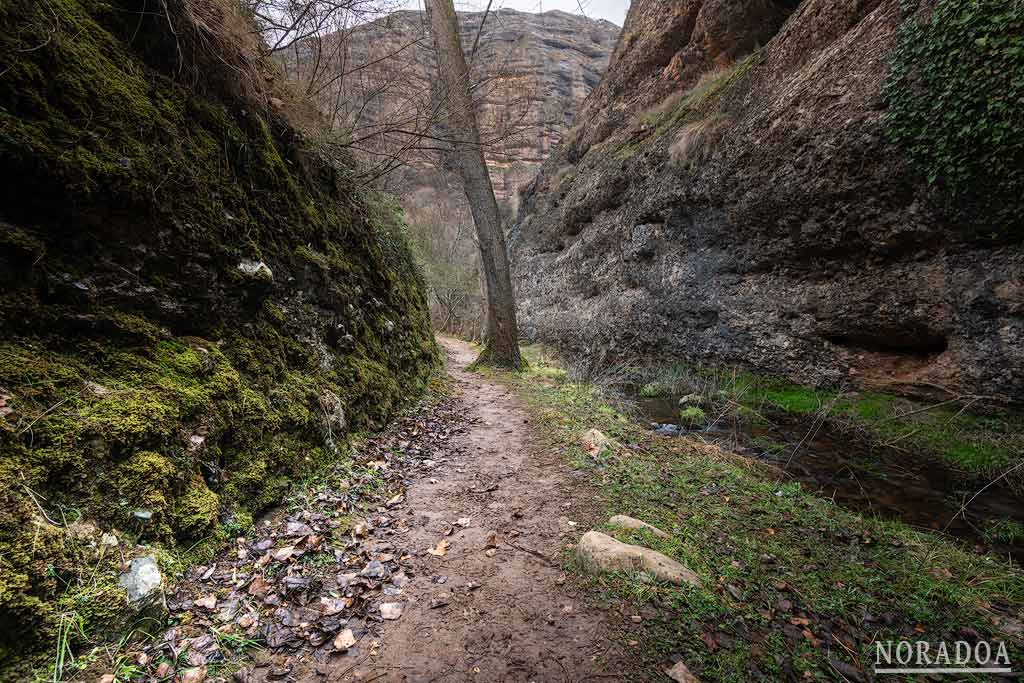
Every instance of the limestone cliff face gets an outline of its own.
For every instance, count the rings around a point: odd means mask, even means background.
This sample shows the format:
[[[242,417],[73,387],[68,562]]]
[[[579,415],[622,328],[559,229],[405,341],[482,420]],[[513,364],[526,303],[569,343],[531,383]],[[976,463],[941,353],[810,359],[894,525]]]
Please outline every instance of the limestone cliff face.
[[[487,158],[497,198],[514,209],[518,202],[517,191],[531,180],[552,149],[564,139],[581,104],[600,81],[619,33],[619,28],[609,22],[558,11],[537,14],[501,9],[488,16],[479,41],[479,50],[473,61],[474,71],[480,76],[489,75],[492,79],[483,90],[486,94],[480,113],[484,129],[500,129],[503,123],[512,123],[523,132],[512,136],[496,148],[488,149]],[[426,32],[426,22],[423,12],[405,11],[390,15],[387,20],[353,33],[351,39],[353,54],[384,54]],[[406,174],[400,183],[404,194],[419,187],[443,184],[430,169],[420,168]],[[461,13],[460,18],[464,48],[469,52],[479,30],[483,13]],[[428,79],[431,61],[429,36],[425,38],[411,61],[421,70],[419,77]]]
[[[908,89],[889,75],[901,59],[940,57],[959,35],[907,31],[910,20],[926,26],[932,14],[964,11],[954,3],[921,1],[917,15],[906,15],[898,0],[727,2],[723,0],[635,0],[605,78],[581,109],[579,129],[551,156],[526,193],[511,240],[522,327],[529,336],[609,357],[654,353],[739,364],[804,382],[879,388],[913,394],[980,394],[1001,400],[1024,401],[1024,260],[1020,216],[1007,218],[998,208],[1015,202],[1005,174],[974,170],[958,195],[953,180],[916,163],[941,146],[929,142],[938,125],[912,133],[924,144],[897,145],[892,130],[918,113],[893,106]],[[970,132],[973,118],[991,116],[993,130],[1020,130],[1011,111],[963,98],[945,108],[964,112],[961,129]],[[969,166],[973,158],[995,160],[1012,170],[1020,158],[1019,147],[979,137],[958,167]],[[987,101],[1012,100],[1023,71],[1016,56],[1002,68],[1019,76],[998,81]],[[942,68],[978,59],[975,37],[956,60],[937,60]],[[941,68],[911,63],[908,74],[941,73]],[[922,50],[901,50],[900,46],[929,34]],[[934,97],[960,97],[946,89]]]

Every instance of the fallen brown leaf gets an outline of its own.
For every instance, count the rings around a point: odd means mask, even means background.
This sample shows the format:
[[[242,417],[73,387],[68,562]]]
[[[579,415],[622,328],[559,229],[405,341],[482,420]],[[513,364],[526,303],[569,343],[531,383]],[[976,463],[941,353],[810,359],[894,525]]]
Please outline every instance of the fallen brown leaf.
[[[182,675],[180,683],[202,683],[206,678],[206,667],[197,667],[186,670]]]
[[[217,603],[217,599],[216,595],[211,594],[206,596],[196,599],[194,603],[197,607],[202,607],[208,609],[214,609]]]
[[[273,554],[273,559],[279,561],[286,561],[291,558],[295,551],[294,546],[286,546],[282,548],[277,550]]]

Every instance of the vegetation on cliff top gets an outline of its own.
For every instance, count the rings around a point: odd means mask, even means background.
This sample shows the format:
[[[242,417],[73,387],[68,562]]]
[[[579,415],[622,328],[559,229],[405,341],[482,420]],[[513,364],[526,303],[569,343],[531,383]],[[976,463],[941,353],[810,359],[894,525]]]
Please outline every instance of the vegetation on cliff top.
[[[891,137],[905,148],[910,158],[930,182],[943,190],[956,217],[977,226],[979,234],[995,232],[998,237],[1009,231],[1019,237],[1020,214],[1024,211],[1024,39],[1024,12],[1013,3],[990,0],[939,0],[924,6],[917,0],[903,0],[903,10],[908,16],[903,23],[884,92],[889,109],[886,116]]]

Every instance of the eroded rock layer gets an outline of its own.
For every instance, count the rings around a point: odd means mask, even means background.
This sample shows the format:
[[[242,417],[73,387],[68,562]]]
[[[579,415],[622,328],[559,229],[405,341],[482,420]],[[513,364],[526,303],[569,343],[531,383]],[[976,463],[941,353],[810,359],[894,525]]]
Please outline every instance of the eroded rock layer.
[[[543,161],[566,136],[582,103],[601,80],[620,29],[609,22],[559,11],[550,11],[538,14],[502,8],[490,13],[481,32],[482,12],[459,13],[462,42],[467,52],[476,43],[479,49],[472,62],[475,76],[482,84],[478,91],[484,94],[479,112],[486,139],[498,140],[484,150],[497,198],[514,210],[518,203],[517,192],[532,179]],[[421,35],[424,40],[413,48],[414,56],[408,65],[420,72],[414,75],[428,84],[432,67],[432,48],[423,11],[401,11],[350,35],[351,51],[370,64],[377,56],[392,54]],[[405,195],[421,188],[451,192],[452,181],[439,180],[435,171],[426,164],[416,164],[401,177],[388,181]],[[388,95],[372,104],[368,111],[388,110],[401,106]],[[380,68],[391,65],[386,60]]]

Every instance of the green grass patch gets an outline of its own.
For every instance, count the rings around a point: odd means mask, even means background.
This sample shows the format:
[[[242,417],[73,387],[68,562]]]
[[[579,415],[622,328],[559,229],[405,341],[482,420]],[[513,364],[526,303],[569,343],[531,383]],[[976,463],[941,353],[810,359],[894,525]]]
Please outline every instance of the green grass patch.
[[[702,408],[695,406],[689,406],[680,411],[679,416],[681,424],[690,428],[694,428],[703,425],[707,422],[707,416],[705,412]]]
[[[648,386],[657,388],[659,398],[695,394],[703,396],[707,405],[725,406],[742,420],[780,413],[799,418],[824,419],[867,438],[870,446],[902,449],[912,456],[936,456],[963,473],[965,480],[993,479],[1017,467],[1005,479],[1017,492],[1024,490],[1024,414],[1008,410],[981,413],[971,409],[972,404],[949,401],[928,403],[876,392],[850,392],[801,386],[784,380],[721,367],[675,362],[658,366],[631,368],[629,373],[635,383],[643,387],[641,397]],[[716,409],[705,409],[714,415]]]
[[[672,656],[680,656],[702,680],[746,682],[764,676],[771,680],[837,681],[832,660],[870,671],[874,640],[906,638],[933,642],[955,640],[967,629],[993,641],[1006,641],[1013,662],[1024,656],[1020,641],[1006,634],[1024,619],[1024,577],[1018,568],[996,558],[972,553],[944,537],[911,529],[901,523],[861,516],[803,491],[798,483],[781,483],[756,463],[686,439],[659,439],[607,403],[591,385],[539,382],[532,372],[493,374],[516,389],[538,422],[538,434],[552,450],[564,451],[570,464],[586,473],[598,491],[601,518],[624,513],[654,524],[670,534],[662,540],[641,531],[606,530],[625,542],[640,542],[684,562],[702,578],[703,588],[665,586],[642,574],[578,577],[580,584],[604,602],[646,611],[640,645],[633,650],[641,664],[653,672],[664,668]],[[599,429],[618,444],[612,456],[597,461],[579,456],[579,435],[591,428]],[[533,362],[536,352],[527,347],[525,356]],[[622,633],[624,642],[638,635]]]

